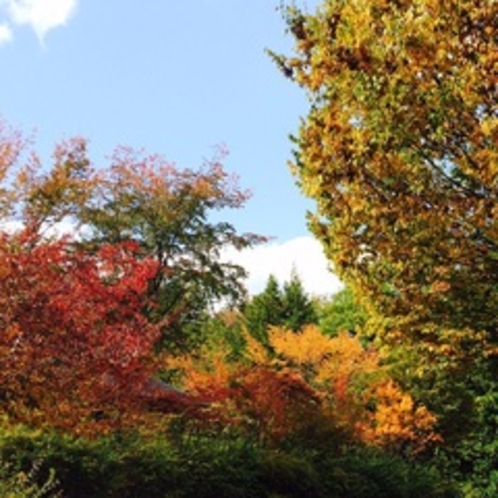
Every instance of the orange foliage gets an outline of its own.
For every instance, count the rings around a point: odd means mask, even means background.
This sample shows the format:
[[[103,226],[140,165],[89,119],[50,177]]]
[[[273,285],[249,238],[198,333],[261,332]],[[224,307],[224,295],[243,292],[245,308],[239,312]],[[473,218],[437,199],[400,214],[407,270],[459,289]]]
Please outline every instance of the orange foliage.
[[[55,147],[52,168],[43,167],[38,157],[28,149],[30,145],[18,132],[9,130],[0,119],[0,220],[3,226],[16,226],[17,234],[0,230],[0,408],[15,420],[36,425],[47,424],[76,432],[102,430],[141,416],[143,406],[162,411],[199,405],[197,401],[154,378],[158,361],[153,346],[161,338],[161,346],[182,351],[191,345],[183,326],[199,321],[212,301],[224,298],[235,301],[243,295],[243,268],[219,259],[221,249],[230,246],[241,249],[264,239],[254,234],[238,234],[230,223],[210,221],[209,211],[243,207],[250,194],[239,188],[237,177],[226,172],[220,163],[227,153],[221,148],[212,160],[206,162],[197,170],[179,168],[159,155],[150,155],[125,147],[117,148],[108,167],[96,170],[87,154],[87,140],[75,137]],[[72,238],[56,241],[62,222],[71,228]],[[220,386],[227,379],[214,377]]]
[[[248,335],[249,349],[255,356],[255,362],[229,364],[222,352],[201,354],[196,358],[188,356],[181,359],[173,358],[168,360],[168,367],[182,370],[184,374],[184,387],[189,393],[210,403],[210,409],[203,412],[204,419],[219,421],[237,427],[267,441],[276,441],[300,431],[320,410],[320,396],[303,378],[299,371],[288,368],[279,369],[269,359],[263,348]]]
[[[290,365],[298,367],[306,376],[311,385],[318,389],[324,401],[324,409],[335,420],[335,424],[346,429],[361,441],[393,449],[406,449],[413,452],[423,451],[428,445],[440,441],[434,430],[436,418],[424,406],[417,406],[409,394],[403,392],[389,376],[387,371],[381,366],[379,353],[372,349],[365,349],[357,338],[344,332],[333,338],[325,337],[316,326],[307,326],[300,333],[274,328],[269,333],[270,343],[277,355]]]
[[[277,440],[298,433],[315,419],[320,409],[320,398],[318,393],[308,384],[304,380],[298,371],[287,369],[278,370],[270,367],[259,366],[254,368],[242,369],[233,380],[237,389],[235,399],[236,409],[244,416],[244,422],[257,431],[261,438],[269,440]]]
[[[180,370],[183,374],[183,383],[186,391],[193,393],[212,405],[220,402],[224,402],[230,395],[231,391],[230,386],[231,378],[233,374],[234,368],[226,362],[223,352],[219,352],[214,354],[203,357],[202,361],[192,355],[188,355],[181,357],[176,357],[166,358],[168,369]]]
[[[213,419],[242,428],[268,441],[276,441],[303,433],[315,433],[323,428],[336,434],[347,434],[353,440],[398,451],[419,452],[440,440],[434,431],[436,419],[424,406],[419,406],[390,379],[387,371],[381,366],[379,353],[372,349],[365,349],[357,338],[344,333],[333,338],[325,337],[316,326],[307,326],[299,333],[274,327],[269,330],[269,342],[276,356],[272,355],[250,335],[246,335],[246,360],[238,363],[227,362],[228,354],[219,349],[215,352],[201,351],[199,355],[169,360],[169,367],[183,371],[185,389],[212,403],[209,416]]]
[[[414,454],[424,451],[429,446],[442,440],[434,431],[434,426],[436,422],[436,417],[423,406],[417,406],[409,394],[405,393],[391,380],[386,380],[375,387],[376,408],[370,421],[362,427],[363,431],[363,439],[376,445],[401,451],[407,448]]]

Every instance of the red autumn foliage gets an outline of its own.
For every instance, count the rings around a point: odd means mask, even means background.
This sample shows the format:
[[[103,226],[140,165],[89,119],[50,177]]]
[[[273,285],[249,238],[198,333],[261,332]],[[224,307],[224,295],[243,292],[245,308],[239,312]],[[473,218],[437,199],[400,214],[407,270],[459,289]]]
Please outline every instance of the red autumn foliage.
[[[84,425],[106,427],[115,425],[136,412],[145,386],[155,368],[152,351],[159,333],[158,326],[147,321],[142,312],[145,305],[148,280],[157,272],[157,263],[152,260],[135,257],[133,245],[104,246],[94,254],[77,251],[65,241],[44,241],[27,231],[12,235],[0,235],[0,386],[3,409],[14,419],[39,425],[43,423],[79,432]]]
[[[254,428],[262,438],[272,441],[277,441],[300,432],[315,419],[320,410],[320,399],[316,391],[308,385],[299,373],[290,369],[277,370],[268,366],[256,366],[245,371],[243,370],[232,380],[237,387],[233,400],[238,410],[243,416],[242,420]]]

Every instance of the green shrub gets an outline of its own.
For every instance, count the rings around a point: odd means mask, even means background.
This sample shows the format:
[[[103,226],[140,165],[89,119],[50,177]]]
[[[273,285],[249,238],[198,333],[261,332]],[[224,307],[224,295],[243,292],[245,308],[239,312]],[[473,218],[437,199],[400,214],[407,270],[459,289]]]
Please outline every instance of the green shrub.
[[[254,444],[240,438],[209,434],[189,435],[182,438],[180,444],[171,444],[166,437],[159,435],[154,438],[144,438],[134,434],[118,435],[90,440],[17,428],[9,433],[4,431],[0,439],[0,451],[3,458],[17,471],[27,468],[35,460],[42,459],[45,467],[55,469],[65,497],[71,498],[104,497],[135,498],[142,495],[151,498],[175,497],[182,498],[207,498],[224,496],[248,498],[265,496],[261,483],[261,450]]]
[[[266,488],[273,496],[299,498],[318,497],[324,496],[320,478],[312,462],[307,458],[290,453],[286,453],[275,451],[270,451],[265,453],[263,463],[263,480]]]
[[[49,432],[33,431],[20,426],[3,430],[0,434],[0,459],[9,463],[12,473],[27,472],[36,461],[42,461],[41,474],[46,481],[51,468],[55,470],[64,498],[134,498],[143,496],[149,498],[359,498],[387,497],[391,498],[446,497],[458,496],[445,490],[437,473],[426,466],[416,465],[375,450],[357,447],[345,449],[306,446],[302,440],[298,445],[266,448],[258,442],[227,431],[186,430],[178,432],[174,437],[159,433],[146,437],[131,433],[114,435],[91,440]],[[28,495],[29,498],[47,498],[51,495]],[[23,494],[12,498],[24,498]],[[0,496],[9,496],[4,491]],[[43,485],[38,479],[35,484]]]
[[[373,498],[378,497],[401,498],[456,498],[460,496],[453,487],[445,483],[437,471],[431,466],[414,463],[392,455],[388,455],[376,449],[360,447],[350,449],[342,457],[329,460],[324,460],[320,463],[322,475],[328,475],[327,482],[328,496],[335,496],[343,498]]]

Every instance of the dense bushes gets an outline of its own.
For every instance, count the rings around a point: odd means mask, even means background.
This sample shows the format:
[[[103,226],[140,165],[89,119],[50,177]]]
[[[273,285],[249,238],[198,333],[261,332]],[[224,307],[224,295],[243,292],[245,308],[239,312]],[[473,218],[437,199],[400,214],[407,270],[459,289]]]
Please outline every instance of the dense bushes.
[[[457,496],[445,490],[436,472],[425,466],[408,463],[396,457],[389,457],[377,450],[360,447],[344,449],[330,448],[329,453],[302,447],[268,449],[256,441],[225,432],[187,431],[173,439],[166,434],[152,438],[135,434],[119,434],[94,440],[59,435],[53,432],[33,431],[20,427],[3,430],[0,440],[1,459],[10,463],[12,473],[30,469],[35,461],[43,462],[38,478],[45,482],[50,468],[54,470],[64,497],[72,498],[105,497],[133,498],[139,496],[151,498],[216,498],[220,497],[241,498],[283,497],[294,498],[335,498],[388,496],[392,498]]]

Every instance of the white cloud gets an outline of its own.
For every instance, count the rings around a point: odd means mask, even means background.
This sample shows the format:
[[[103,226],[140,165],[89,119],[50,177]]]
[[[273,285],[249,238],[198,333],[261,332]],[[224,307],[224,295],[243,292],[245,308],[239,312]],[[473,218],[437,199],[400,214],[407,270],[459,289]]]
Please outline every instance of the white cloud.
[[[328,295],[338,292],[343,286],[338,277],[331,272],[329,263],[325,257],[320,243],[312,237],[300,237],[281,243],[272,243],[241,251],[228,250],[223,258],[245,267],[250,275],[246,283],[250,293],[254,294],[263,290],[268,278],[272,273],[281,284],[289,280],[293,269],[297,272],[307,292],[313,295]]]
[[[77,0],[0,0],[0,6],[4,14],[8,19],[8,25],[6,21],[3,25],[6,33],[10,33],[10,39],[12,36],[12,26],[19,26],[26,25],[32,28],[42,43],[48,31],[60,26],[64,26],[76,11],[77,4]],[[2,39],[0,31],[0,40]]]
[[[8,23],[5,22],[0,24],[0,45],[2,45],[11,41],[12,39],[13,33],[12,35],[12,30],[8,24]]]

